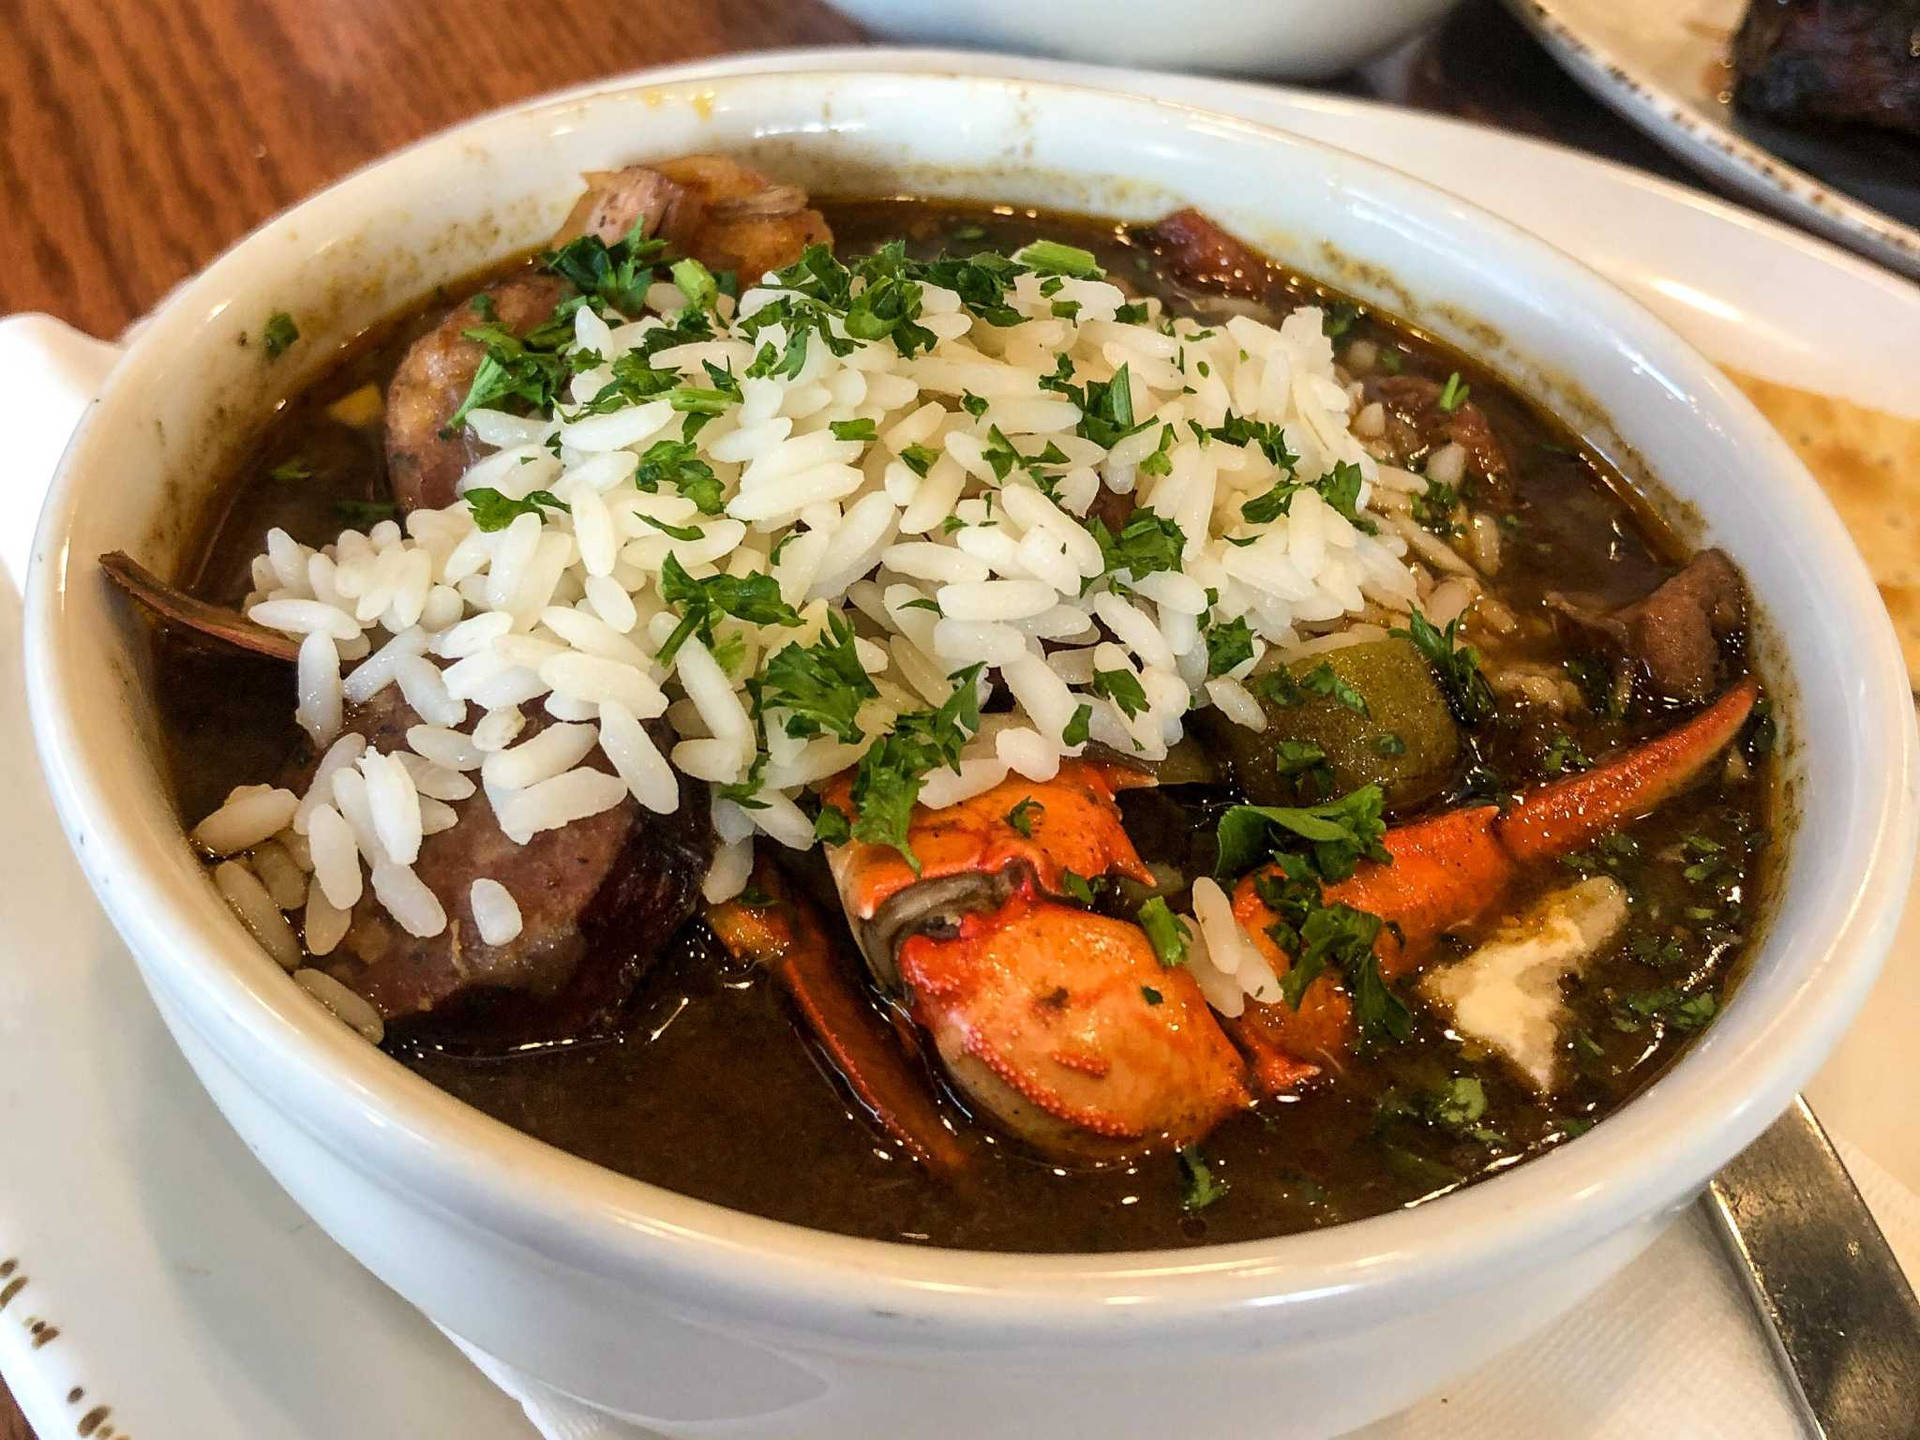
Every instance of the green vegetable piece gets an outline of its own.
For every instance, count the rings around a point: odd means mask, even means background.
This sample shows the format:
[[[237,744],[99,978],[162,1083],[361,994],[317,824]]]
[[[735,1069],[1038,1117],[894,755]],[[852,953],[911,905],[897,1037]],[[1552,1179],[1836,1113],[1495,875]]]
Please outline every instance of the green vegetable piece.
[[[1404,639],[1390,638],[1346,647],[1258,678],[1250,685],[1268,718],[1265,729],[1257,733],[1232,723],[1211,708],[1198,713],[1195,721],[1205,727],[1206,738],[1223,753],[1239,786],[1257,804],[1287,804],[1301,797],[1296,782],[1300,767],[1282,761],[1310,753],[1301,746],[1317,747],[1330,773],[1329,792],[1338,793],[1371,784],[1380,786],[1388,810],[1402,810],[1433,798],[1448,785],[1461,754],[1461,736],[1431,669],[1416,648]],[[1365,704],[1364,714],[1340,697],[1343,688]],[[1305,683],[1324,667],[1325,677]]]
[[[1042,273],[1080,278],[1100,278],[1104,273],[1093,253],[1082,248],[1048,240],[1037,240],[1024,247],[1013,256],[1014,260]]]

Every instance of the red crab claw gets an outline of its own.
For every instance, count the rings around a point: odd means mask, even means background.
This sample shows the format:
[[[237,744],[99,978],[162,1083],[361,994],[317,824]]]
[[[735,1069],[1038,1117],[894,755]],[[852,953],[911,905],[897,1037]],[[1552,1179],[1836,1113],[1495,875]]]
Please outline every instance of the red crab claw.
[[[1378,915],[1389,922],[1375,944],[1382,976],[1391,979],[1423,964],[1441,935],[1470,926],[1500,908],[1523,869],[1570,854],[1655,808],[1696,781],[1743,728],[1758,697],[1757,684],[1748,678],[1691,720],[1587,772],[1527,791],[1505,814],[1493,805],[1453,811],[1390,830],[1382,840],[1391,863],[1362,862],[1349,879],[1327,887],[1323,899]],[[1298,1008],[1250,1001],[1242,1016],[1228,1023],[1236,1041],[1251,1059],[1257,1087],[1267,1094],[1291,1089],[1339,1060],[1354,1029],[1348,995],[1331,973],[1309,984]],[[1235,892],[1234,913],[1279,975],[1292,963],[1267,932],[1277,918],[1260,897],[1256,873],[1243,879]]]

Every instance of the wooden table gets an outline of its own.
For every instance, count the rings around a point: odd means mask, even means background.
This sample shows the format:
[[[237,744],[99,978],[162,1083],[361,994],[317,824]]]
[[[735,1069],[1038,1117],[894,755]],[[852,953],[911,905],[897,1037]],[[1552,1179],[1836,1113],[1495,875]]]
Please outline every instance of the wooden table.
[[[534,6],[503,0],[0,0],[0,313],[42,309],[101,336],[112,336],[247,230],[309,192],[384,152],[486,109],[598,76],[733,50],[856,41],[862,32],[815,0],[602,0]],[[1591,102],[1491,0],[1475,0],[1394,61],[1336,86],[1545,135],[1673,176],[1679,171],[1660,151]],[[0,1386],[0,1440],[34,1440],[24,1420]]]

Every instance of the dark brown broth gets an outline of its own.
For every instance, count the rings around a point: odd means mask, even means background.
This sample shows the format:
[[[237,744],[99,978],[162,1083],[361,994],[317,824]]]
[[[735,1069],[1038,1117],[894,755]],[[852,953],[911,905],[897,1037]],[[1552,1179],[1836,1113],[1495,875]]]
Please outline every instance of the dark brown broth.
[[[1619,997],[1674,987],[1719,996],[1754,903],[1752,888],[1771,788],[1764,768],[1749,780],[1695,790],[1630,829],[1628,839],[1576,862],[1617,872],[1636,896],[1628,934],[1569,991],[1579,1026],[1572,1044],[1576,1080],[1549,1105],[1419,1011],[1412,1040],[1352,1060],[1341,1079],[1231,1119],[1205,1141],[1205,1160],[1228,1193],[1200,1213],[1187,1212],[1174,1156],[1068,1172],[972,1125],[950,1095],[942,1101],[980,1158],[970,1184],[949,1189],[900,1156],[828,1068],[766,977],[731,965],[699,924],[690,925],[637,993],[618,1035],[485,1058],[417,1036],[390,1040],[391,1051],[426,1078],[508,1124],[612,1169],[719,1203],[816,1228],[942,1246],[1032,1251],[1107,1251],[1241,1240],[1307,1229],[1413,1204],[1565,1140],[1645,1086],[1685,1044],[1685,1033],[1619,1009]],[[1497,591],[1515,609],[1529,611],[1547,589],[1583,590],[1618,602],[1641,595],[1675,566],[1679,550],[1576,438],[1482,367],[1397,324],[1363,312],[1343,338],[1391,347],[1408,373],[1463,376],[1512,457],[1517,483]],[[200,578],[202,594],[232,603],[246,590],[246,567],[270,524],[318,545],[341,528],[337,505],[386,495],[378,430],[354,431],[327,417],[326,406],[369,383],[382,383],[437,307],[431,305],[368,339],[275,420],[214,531]],[[162,697],[182,813],[191,819],[212,808],[232,785],[262,778],[299,750],[284,668],[172,646]],[[1112,272],[1181,304],[1193,300],[1156,274],[1130,228],[1082,218],[883,199],[825,206],[844,251],[857,252],[903,236],[914,250],[1012,248],[1041,233],[1095,250]],[[1534,782],[1564,734],[1593,758],[1671,723],[1670,716],[1517,718],[1512,709],[1477,741],[1480,759],[1508,786]],[[1148,857],[1205,865],[1191,843],[1226,796],[1193,790],[1129,796],[1128,825]],[[1432,1101],[1460,1076],[1478,1079],[1488,1104],[1476,1121],[1435,1118]],[[1276,270],[1268,301],[1278,310],[1339,297]],[[1726,894],[1710,918],[1686,914],[1717,881]],[[1679,852],[1688,835],[1722,846],[1723,860]],[[1540,890],[1571,878],[1564,868],[1532,879]],[[314,472],[301,479],[274,478],[289,461]],[[1686,865],[1710,861],[1714,875],[1687,879]],[[1536,657],[1559,663],[1567,654],[1545,642]]]

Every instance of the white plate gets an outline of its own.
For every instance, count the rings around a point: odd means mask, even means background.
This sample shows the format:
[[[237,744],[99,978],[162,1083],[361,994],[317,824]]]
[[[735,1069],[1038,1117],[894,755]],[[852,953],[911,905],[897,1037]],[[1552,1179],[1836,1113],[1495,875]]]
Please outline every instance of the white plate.
[[[97,1404],[112,1410],[94,1436],[336,1440],[336,1436],[461,1436],[465,1440],[528,1440],[520,1413],[427,1324],[347,1259],[272,1184],[213,1110],[163,1032],[133,968],[65,849],[36,769],[18,686],[0,687],[0,791],[11,801],[0,837],[0,930],[9,952],[0,979],[0,1259],[15,1265],[0,1281],[0,1367],[44,1440],[68,1433]],[[1781,382],[1842,392],[1880,407],[1920,416],[1903,338],[1920,333],[1920,291],[1824,245],[1678,187],[1548,146],[1444,120],[1318,94],[973,55],[815,50],[682,67],[676,75],[773,68],[960,68],[1126,87],[1241,114],[1385,159],[1477,201],[1572,249],[1658,311],[1709,354]],[[1890,1100],[1892,1071],[1920,1017],[1920,924],[1910,924],[1874,999],[1813,1092],[1828,1121],[1911,1187],[1920,1188],[1920,1117]],[[0,673],[19,673],[18,601],[0,581]],[[59,1333],[36,1347],[34,1322]],[[31,518],[0,511],[0,530]],[[1392,1433],[1426,1433],[1408,1416]],[[1414,1413],[1446,1414],[1439,1398]]]
[[[1724,97],[1732,77],[1725,64],[1729,40],[1747,9],[1747,0],[1508,0],[1509,6],[1589,91],[1676,155],[1758,202],[1908,274],[1920,276],[1920,175],[1914,174],[1911,146],[1890,146],[1883,157],[1873,140],[1825,140],[1737,117]],[[1819,171],[1820,179],[1794,163]]]

